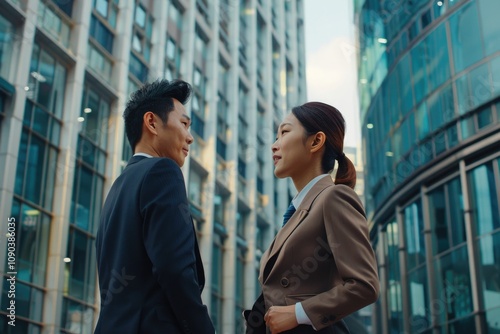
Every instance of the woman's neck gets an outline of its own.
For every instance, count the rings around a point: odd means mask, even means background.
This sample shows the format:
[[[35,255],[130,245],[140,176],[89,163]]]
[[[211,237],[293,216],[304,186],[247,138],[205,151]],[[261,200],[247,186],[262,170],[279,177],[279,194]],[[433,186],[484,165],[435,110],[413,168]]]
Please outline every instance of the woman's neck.
[[[321,169],[310,169],[301,173],[300,175],[292,176],[291,177],[298,194],[311,180],[320,175],[324,174]]]

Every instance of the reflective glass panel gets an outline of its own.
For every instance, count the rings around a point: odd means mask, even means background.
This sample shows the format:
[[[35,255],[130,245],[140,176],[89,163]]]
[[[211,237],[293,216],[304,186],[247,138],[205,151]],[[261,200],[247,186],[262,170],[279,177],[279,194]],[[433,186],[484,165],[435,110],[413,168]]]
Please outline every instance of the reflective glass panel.
[[[500,190],[494,176],[492,163],[489,162],[474,169],[468,173],[468,178],[469,186],[472,217],[477,230],[477,235],[482,235],[500,227],[498,196]]]
[[[425,266],[424,266],[408,274],[408,290],[410,309],[410,320],[409,318],[410,329],[412,333],[419,333],[431,326],[430,319],[430,311],[429,304],[427,271]]]
[[[463,70],[483,58],[483,49],[481,39],[481,32],[479,22],[479,17],[477,9],[476,2],[470,2],[458,10],[449,20],[452,45],[455,69],[455,73],[461,72]]]
[[[483,35],[483,39],[485,47],[486,55],[489,55],[500,50],[500,31],[498,21],[498,17],[497,13],[500,13],[500,2],[495,0],[479,0],[478,4],[480,15],[480,21]]]
[[[436,289],[438,300],[434,306],[436,314],[440,323],[444,323],[457,318],[461,318],[472,313],[472,298],[469,265],[469,261],[467,252],[467,248],[465,245],[435,260],[435,270],[437,285]]]
[[[482,289],[484,300],[484,308],[487,310],[500,307],[500,231],[492,235],[486,235],[480,238],[477,242],[480,258],[480,275],[482,283]]]
[[[423,231],[423,223],[420,199],[404,209],[404,220],[406,243],[408,262],[408,269],[410,269],[425,262],[425,249]]]

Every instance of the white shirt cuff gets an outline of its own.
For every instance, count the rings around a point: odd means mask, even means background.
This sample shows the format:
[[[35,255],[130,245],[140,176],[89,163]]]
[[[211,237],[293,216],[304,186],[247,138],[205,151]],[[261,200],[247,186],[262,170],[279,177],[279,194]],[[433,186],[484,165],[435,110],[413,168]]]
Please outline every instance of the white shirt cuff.
[[[303,308],[303,307],[300,302],[299,302],[295,304],[295,313],[298,324],[312,325],[312,323],[310,319],[308,317]]]

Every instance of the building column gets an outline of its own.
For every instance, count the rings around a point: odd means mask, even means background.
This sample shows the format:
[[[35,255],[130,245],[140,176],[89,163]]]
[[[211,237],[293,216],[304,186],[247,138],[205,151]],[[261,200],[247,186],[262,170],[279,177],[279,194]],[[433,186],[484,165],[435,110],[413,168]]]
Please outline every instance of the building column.
[[[30,0],[26,2],[26,15],[23,26],[17,30],[20,33],[13,46],[12,68],[17,70],[10,73],[15,91],[14,95],[7,100],[7,113],[2,123],[0,154],[0,161],[6,162],[0,165],[0,178],[2,182],[0,185],[0,212],[5,213],[1,216],[0,227],[0,235],[3,236],[7,235],[8,219],[11,215],[17,166],[22,128],[26,99],[26,92],[25,87],[27,87],[29,75],[31,58],[33,47],[36,28],[35,23],[38,15],[37,11],[39,0]],[[3,242],[0,245],[0,273],[4,270],[7,257],[7,248]],[[2,292],[4,284],[0,284],[0,295]],[[19,221],[16,226],[20,226]]]
[[[382,292],[379,297],[381,300],[381,319],[383,320],[381,324],[382,332],[381,334],[388,334],[388,318],[389,320],[388,311],[388,301],[387,290],[388,292],[387,279],[388,276],[387,271],[386,257],[384,251],[387,247],[386,240],[383,236],[382,228],[381,225],[378,225],[377,230],[377,234],[379,237],[379,239],[376,251],[378,265],[379,271],[380,291]]]
[[[43,304],[43,320],[44,326],[42,332],[47,334],[58,332],[61,328],[62,305],[64,293],[64,287],[68,278],[66,274],[66,264],[63,260],[67,255],[67,246],[68,242],[71,204],[74,180],[75,164],[77,153],[78,134],[81,126],[77,119],[81,113],[81,102],[84,88],[85,66],[87,58],[87,48],[91,6],[91,2],[76,2],[73,11],[75,24],[71,33],[70,47],[76,58],[76,62],[73,68],[69,68],[65,90],[64,112],[62,116],[63,124],[61,130],[60,149],[56,169],[56,177],[54,187],[53,211],[54,215],[50,232],[47,265],[46,292]]]
[[[396,216],[398,229],[399,249],[400,278],[401,280],[402,306],[404,333],[411,333],[410,328],[410,301],[408,288],[407,275],[407,271],[406,258],[407,252],[405,234],[404,219],[404,215],[400,206],[396,206]]]
[[[466,165],[464,160],[460,160],[459,163],[460,179],[463,197],[465,230],[466,234],[467,250],[469,261],[469,270],[471,281],[471,289],[476,333],[485,333],[486,331],[484,319],[484,310],[482,306],[484,303],[479,273],[480,260],[479,255],[480,250],[476,244],[476,231],[473,226],[472,211],[469,194],[470,194],[467,179]]]
[[[131,38],[133,29],[135,4],[134,0],[120,1],[119,11],[117,19],[116,32],[114,43],[113,56],[115,60],[112,72],[112,87],[115,87],[118,99],[112,102],[108,123],[109,124],[108,133],[107,150],[108,156],[106,160],[106,164],[104,190],[105,197],[109,191],[114,181],[120,174],[122,170],[122,160],[124,133],[124,123],[122,115],[128,98],[129,82],[128,76],[131,45]]]

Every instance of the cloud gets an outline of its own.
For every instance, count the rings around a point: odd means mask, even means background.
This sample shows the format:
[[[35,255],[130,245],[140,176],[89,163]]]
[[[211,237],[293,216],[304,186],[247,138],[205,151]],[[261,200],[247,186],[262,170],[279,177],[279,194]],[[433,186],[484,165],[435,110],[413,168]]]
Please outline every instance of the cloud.
[[[321,101],[332,105],[341,111],[346,121],[347,126],[346,141],[346,145],[355,146],[359,141],[359,112],[357,92],[356,50],[352,42],[346,37],[338,37],[332,39],[312,53],[308,54],[307,64],[306,68],[308,96],[308,101]]]

